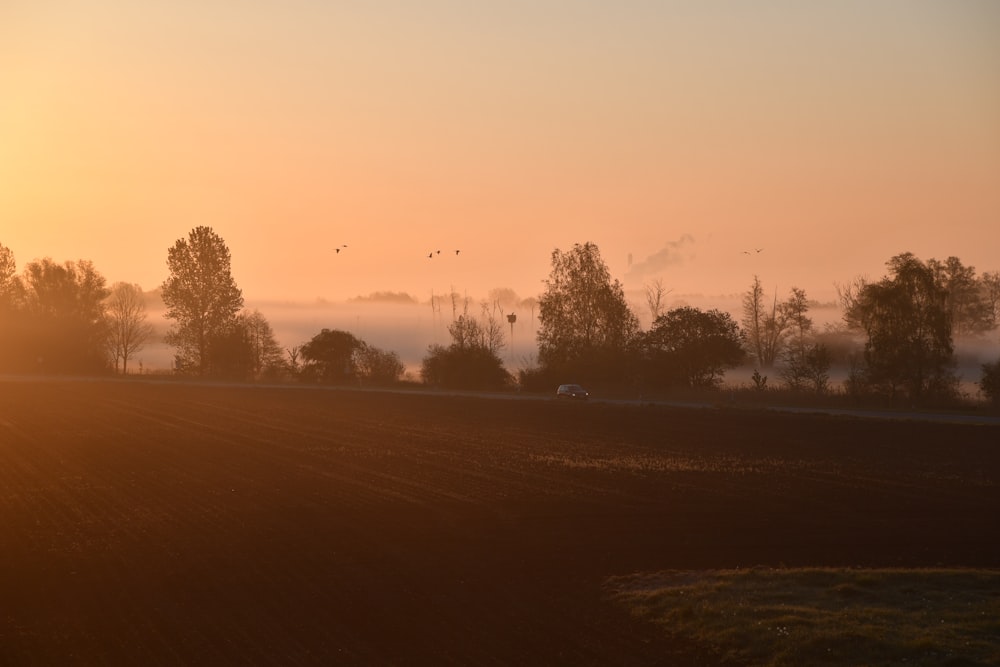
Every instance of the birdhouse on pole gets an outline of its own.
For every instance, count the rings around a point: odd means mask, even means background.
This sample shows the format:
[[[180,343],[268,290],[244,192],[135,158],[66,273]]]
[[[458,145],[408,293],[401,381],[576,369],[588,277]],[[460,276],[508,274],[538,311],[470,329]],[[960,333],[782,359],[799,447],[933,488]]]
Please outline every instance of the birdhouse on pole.
[[[509,323],[510,323],[511,329],[510,345],[511,351],[510,350],[511,359],[513,359],[513,328],[517,318],[515,313],[511,313],[506,316]]]

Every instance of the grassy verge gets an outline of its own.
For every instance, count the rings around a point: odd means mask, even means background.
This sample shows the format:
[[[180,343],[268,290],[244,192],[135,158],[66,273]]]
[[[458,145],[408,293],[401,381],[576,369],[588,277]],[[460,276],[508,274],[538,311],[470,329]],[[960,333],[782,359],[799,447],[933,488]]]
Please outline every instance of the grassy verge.
[[[628,607],[634,615],[661,625],[666,633],[694,642],[717,655],[721,664],[775,666],[877,666],[902,665],[970,667],[1000,664],[1000,571],[963,569],[754,569],[744,570],[672,571],[612,578],[607,584],[613,598]]]

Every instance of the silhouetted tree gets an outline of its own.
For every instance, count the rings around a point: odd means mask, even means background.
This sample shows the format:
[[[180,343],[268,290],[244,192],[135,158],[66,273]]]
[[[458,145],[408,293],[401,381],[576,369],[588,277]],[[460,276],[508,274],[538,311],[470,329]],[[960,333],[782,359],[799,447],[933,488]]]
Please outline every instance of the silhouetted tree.
[[[209,336],[207,346],[207,357],[212,361],[204,374],[214,378],[241,381],[253,380],[255,372],[253,345],[246,324],[237,317],[232,320],[221,329],[215,331]]]
[[[432,344],[422,362],[420,374],[424,383],[433,386],[452,389],[501,389],[509,383],[510,378],[503,366],[502,360],[486,348],[478,345],[463,348],[453,344],[447,347]]]
[[[982,376],[978,384],[984,396],[994,405],[1000,405],[1000,359],[991,363],[986,363],[982,365]]]
[[[489,291],[487,301],[492,304],[506,311],[512,310],[521,303],[521,301],[515,291],[509,288],[494,288]]]
[[[48,258],[27,264],[13,291],[19,296],[15,308],[18,366],[23,370],[31,370],[32,364],[38,370],[46,372],[85,373],[105,371],[107,367],[104,344],[105,333],[104,300],[108,293],[104,278],[89,261],[67,262],[59,264]]]
[[[293,377],[298,375],[300,368],[299,358],[300,354],[300,346],[294,346],[290,348],[284,348],[287,355],[287,368],[289,372]]]
[[[793,287],[787,300],[778,306],[781,316],[786,325],[786,336],[782,356],[784,362],[781,372],[781,377],[791,389],[798,390],[808,388],[818,393],[823,393],[828,389],[829,369],[832,362],[829,350],[824,346],[814,342],[814,334],[812,320],[808,316],[809,304],[804,290]]]
[[[782,348],[783,339],[787,326],[787,320],[783,311],[778,305],[776,296],[771,306],[767,307],[764,301],[764,292],[759,277],[755,275],[751,286],[743,297],[743,329],[748,347],[760,366],[767,368],[772,367],[778,358]]]
[[[167,333],[166,341],[178,349],[178,365],[185,369],[190,368],[203,375],[210,371],[209,341],[215,338],[224,338],[230,334],[230,326],[243,304],[243,297],[232,276],[230,252],[224,241],[209,227],[199,226],[192,230],[187,239],[179,239],[168,251],[167,263],[170,274],[162,286],[162,298],[168,309],[165,317],[176,321],[178,327]]]
[[[936,282],[944,289],[946,305],[951,321],[953,336],[966,336],[982,334],[992,329],[994,325],[993,309],[981,282],[977,279],[974,267],[964,265],[957,257],[950,256],[944,262],[933,259],[928,260],[927,266],[934,274]]]
[[[244,310],[236,317],[236,325],[244,330],[246,339],[249,346],[250,376],[256,380],[266,376],[272,377],[279,375],[284,366],[283,353],[275,338],[273,330],[265,316],[259,310],[255,309],[251,311]]]
[[[379,385],[387,385],[398,381],[405,371],[405,367],[395,352],[387,351],[361,341],[355,352],[355,361],[358,377],[367,383]]]
[[[413,305],[418,303],[417,299],[411,295],[405,292],[381,291],[375,291],[366,296],[359,296],[348,299],[348,301],[357,302],[366,302]]]
[[[804,346],[812,332],[812,320],[808,317],[809,303],[804,289],[793,287],[787,300],[779,306],[785,321],[788,335],[788,348],[800,348]]]
[[[664,298],[671,290],[666,290],[661,279],[659,277],[651,283],[644,285],[646,304],[651,316],[651,320],[654,321],[662,315],[665,307]]]
[[[996,272],[985,272],[980,279],[981,291],[984,299],[988,305],[993,328],[1000,326],[1000,271]]]
[[[8,302],[13,302],[16,278],[16,264],[13,252],[8,248],[0,243],[0,308],[4,307]]]
[[[519,306],[529,311],[531,319],[531,326],[534,327],[534,323],[535,315],[539,305],[539,300],[534,297],[528,297],[521,300]]]
[[[652,327],[643,337],[643,345],[649,361],[647,368],[670,381],[677,380],[690,387],[714,387],[722,381],[725,369],[734,367],[744,360],[743,337],[737,324],[729,314],[714,309],[706,311],[691,307],[681,307],[669,311],[655,320]]]
[[[211,363],[203,375],[217,378],[240,381],[248,381],[279,377],[286,368],[282,350],[276,341],[271,326],[262,313],[255,309],[241,311],[224,326],[211,334],[207,342],[207,353]]]
[[[861,313],[858,307],[859,296],[871,282],[866,276],[857,276],[847,284],[835,283],[836,288],[844,320],[844,325],[848,331],[859,331],[863,329],[862,323],[855,318]]]
[[[456,318],[448,327],[448,331],[452,338],[453,344],[459,348],[469,348],[483,345],[484,341],[484,335],[482,327],[478,320],[470,315],[466,312]]]
[[[24,317],[21,309],[23,302],[22,285],[16,274],[16,265],[13,252],[8,248],[0,244],[0,371],[20,371],[27,370],[23,347],[24,337]]]
[[[423,382],[433,386],[457,389],[498,389],[509,383],[510,377],[496,353],[490,346],[494,343],[481,323],[469,314],[465,312],[456,318],[448,328],[453,341],[450,346],[431,345],[422,362],[420,374]]]
[[[782,372],[782,377],[792,389],[800,389],[807,388],[818,394],[825,393],[829,387],[829,373],[832,363],[832,356],[829,349],[824,344],[814,343],[806,347],[802,355],[796,355],[790,358],[787,365]]]
[[[765,357],[764,346],[764,322],[765,316],[763,298],[763,288],[759,278],[755,275],[750,288],[743,298],[743,318],[742,325],[750,352],[761,366]]]
[[[596,245],[592,243],[577,244],[569,251],[554,250],[551,257],[552,269],[539,303],[540,327],[537,334],[539,363],[547,369],[572,375],[580,381],[591,379],[610,380],[622,379],[626,369],[628,351],[639,330],[638,320],[630,309],[618,280],[613,281]]]
[[[107,347],[114,364],[115,371],[118,372],[120,361],[122,374],[127,374],[127,363],[142,348],[152,335],[153,327],[147,320],[144,297],[139,285],[122,282],[118,282],[113,285],[106,303],[108,323],[107,330]]]
[[[362,343],[353,334],[340,330],[323,329],[299,348],[299,354],[303,360],[303,367],[301,373],[304,377],[327,383],[341,384],[354,381],[357,375],[353,356]]]
[[[499,301],[489,302],[483,301],[481,305],[481,344],[491,352],[498,355],[506,346],[506,335],[503,322],[504,312]]]
[[[902,395],[914,400],[933,395],[953,394],[955,388],[953,347],[946,291],[936,279],[932,269],[909,252],[889,259],[887,265],[891,274],[878,282],[865,285],[859,293],[852,309],[845,314],[845,321],[859,323],[867,337],[864,354],[863,380],[875,390],[892,398]]]

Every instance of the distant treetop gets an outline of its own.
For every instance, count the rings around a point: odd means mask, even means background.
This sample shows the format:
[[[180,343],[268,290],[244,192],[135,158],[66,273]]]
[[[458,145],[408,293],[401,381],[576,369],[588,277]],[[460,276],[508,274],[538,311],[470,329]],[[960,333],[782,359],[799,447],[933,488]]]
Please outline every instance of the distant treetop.
[[[411,295],[405,292],[375,291],[366,296],[360,295],[348,299],[348,301],[355,302],[369,302],[386,303],[409,304],[415,304],[419,303],[417,299]]]

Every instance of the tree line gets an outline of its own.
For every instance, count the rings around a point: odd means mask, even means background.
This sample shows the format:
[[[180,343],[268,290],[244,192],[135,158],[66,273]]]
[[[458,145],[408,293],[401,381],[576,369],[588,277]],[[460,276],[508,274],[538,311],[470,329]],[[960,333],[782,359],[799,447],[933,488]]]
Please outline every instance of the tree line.
[[[308,342],[289,349],[281,349],[264,314],[244,308],[243,296],[231,274],[231,254],[223,239],[209,227],[197,227],[167,250],[168,276],[159,288],[171,325],[163,340],[174,348],[173,370],[177,373],[217,379],[249,380],[298,378],[326,382],[358,381],[387,382],[398,380],[405,368],[395,353],[382,350],[346,333],[323,330]],[[49,258],[33,261],[18,274],[12,251],[0,244],[0,372],[66,374],[128,373],[129,363],[153,336],[153,326],[149,323],[142,289],[138,285],[121,282],[110,286],[90,261],[56,263]]]
[[[647,286],[646,294],[653,321],[648,331],[641,331],[617,280],[612,280],[595,244],[588,243],[552,253],[552,270],[540,301],[539,366],[521,373],[521,386],[541,387],[568,380],[643,390],[677,387],[715,387],[721,383],[725,370],[746,363],[754,364],[754,386],[765,389],[768,376],[761,372],[776,372],[786,388],[822,394],[830,390],[829,373],[837,351],[825,342],[830,332],[817,332],[809,315],[810,303],[804,290],[793,286],[785,300],[768,299],[757,275],[742,298],[742,320],[738,323],[727,313],[684,306],[663,312],[663,284]],[[861,352],[838,359],[851,367],[846,390],[857,397],[876,396],[912,404],[957,397],[959,389],[954,344],[955,336],[980,336],[995,331],[1000,323],[1000,272],[988,272],[980,276],[957,258],[923,261],[907,252],[887,261],[888,275],[875,282],[862,278],[838,289],[845,318],[838,332],[861,339]],[[998,362],[983,365],[980,386],[987,398],[997,400]]]
[[[662,282],[645,286],[652,324],[643,332],[618,280],[613,279],[595,244],[585,243],[551,253],[551,270],[541,296],[530,305],[538,308],[537,363],[513,376],[500,357],[517,317],[496,300],[481,303],[478,315],[452,294],[451,344],[429,346],[419,371],[427,385],[451,388],[519,388],[543,391],[569,380],[622,391],[648,392],[675,387],[708,388],[719,386],[727,369],[752,362],[756,387],[766,388],[769,372],[790,389],[821,394],[830,391],[829,372],[837,354],[808,316],[811,304],[804,290],[793,286],[785,299],[768,298],[758,275],[743,296],[739,323],[729,313],[686,306],[665,310]],[[379,349],[345,331],[325,329],[300,346],[282,350],[262,313],[244,309],[242,292],[231,275],[231,255],[222,237],[201,225],[167,249],[167,276],[160,288],[171,326],[164,340],[175,349],[174,372],[208,377],[246,380],[291,378],[326,383],[391,383],[401,379],[405,369],[395,352]],[[860,351],[849,358],[848,392],[916,402],[956,395],[954,337],[989,334],[1000,324],[1000,272],[977,273],[957,258],[923,261],[908,252],[887,261],[888,275],[875,282],[860,278],[838,290],[845,317],[840,330],[862,340]],[[121,282],[110,286],[91,263],[36,260],[17,273],[12,252],[0,244],[0,372],[128,373],[128,363],[152,336],[140,287]],[[984,364],[980,386],[987,397],[996,399],[1000,363]]]

